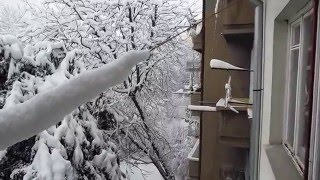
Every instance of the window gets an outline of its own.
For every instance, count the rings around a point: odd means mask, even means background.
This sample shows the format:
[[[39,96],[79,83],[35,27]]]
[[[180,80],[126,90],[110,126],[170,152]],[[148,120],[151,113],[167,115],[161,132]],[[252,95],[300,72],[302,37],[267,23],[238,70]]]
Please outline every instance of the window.
[[[319,51],[320,43],[320,19],[318,18],[317,27],[318,25],[317,40],[317,50],[316,54],[315,75],[314,94],[313,111],[313,115],[312,113],[313,119],[312,127],[311,142],[310,146],[311,152],[311,164],[310,168],[309,179],[320,179],[320,153],[319,155],[320,149],[320,49]],[[319,6],[318,12],[318,16],[319,18],[320,16],[320,8]]]
[[[313,88],[311,81],[313,74],[311,74],[312,50],[312,43],[313,17],[311,11],[289,25],[289,42],[288,67],[286,91],[286,111],[285,115],[286,119],[285,126],[284,143],[300,167],[304,168],[305,154],[308,149],[307,145],[308,145],[307,139],[309,133],[308,128],[310,117],[310,112],[309,101],[313,101],[309,98],[310,96],[311,88]]]

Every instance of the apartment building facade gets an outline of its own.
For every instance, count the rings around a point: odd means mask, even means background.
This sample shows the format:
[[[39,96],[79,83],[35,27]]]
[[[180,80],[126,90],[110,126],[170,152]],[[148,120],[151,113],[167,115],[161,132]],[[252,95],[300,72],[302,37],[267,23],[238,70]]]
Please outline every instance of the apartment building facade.
[[[202,53],[202,85],[200,103],[190,108],[200,114],[200,139],[190,155],[189,179],[211,180],[216,179],[261,179],[270,180],[274,179],[285,180],[320,179],[319,173],[320,167],[320,126],[320,86],[319,68],[320,64],[319,23],[318,0],[203,0],[203,18],[202,31],[195,40],[195,49]],[[235,69],[225,66],[214,66],[213,61],[227,63],[243,69]],[[198,162],[191,158],[198,155]]]

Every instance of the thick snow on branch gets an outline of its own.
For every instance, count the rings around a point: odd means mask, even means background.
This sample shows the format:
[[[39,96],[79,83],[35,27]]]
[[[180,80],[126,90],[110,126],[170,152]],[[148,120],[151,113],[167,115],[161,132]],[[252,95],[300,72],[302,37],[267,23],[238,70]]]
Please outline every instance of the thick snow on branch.
[[[214,69],[218,69],[233,70],[246,70],[246,69],[238,67],[228,63],[221,60],[216,59],[212,59],[210,62],[210,67]]]
[[[62,120],[66,115],[82,104],[89,101],[105,90],[123,81],[129,74],[133,66],[142,61],[147,59],[150,55],[149,51],[130,51],[121,58],[106,65],[96,70],[86,71],[78,76],[54,88],[43,93],[38,94],[26,102],[6,109],[0,110],[0,149],[3,149],[20,141],[39,133]]]

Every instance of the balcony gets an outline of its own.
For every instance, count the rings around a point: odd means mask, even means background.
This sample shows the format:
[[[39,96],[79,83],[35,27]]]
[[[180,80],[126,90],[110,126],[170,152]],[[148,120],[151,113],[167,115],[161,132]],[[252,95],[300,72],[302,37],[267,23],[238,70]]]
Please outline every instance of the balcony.
[[[241,169],[231,166],[223,166],[225,167],[221,167],[220,172],[220,179],[225,180],[234,180],[232,179],[239,180],[244,180],[246,179],[245,174],[245,170],[240,168]]]
[[[188,156],[189,165],[188,174],[188,180],[199,180],[199,143],[200,145],[199,139],[198,139],[190,152]]]
[[[252,47],[252,45],[254,37],[254,24],[244,24],[240,25],[225,25],[221,33],[225,39],[227,43],[229,48],[233,48],[232,47],[232,44],[237,44],[241,45],[245,47]]]
[[[197,35],[194,37],[192,37],[193,46],[193,50],[198,51],[196,52],[202,53],[203,49],[202,36],[202,31],[201,33]]]
[[[201,53],[203,52],[203,41],[202,39],[204,31],[202,29],[202,24],[200,23],[196,28],[193,33],[192,35],[191,33],[191,37],[193,44],[193,49],[198,52]]]
[[[248,99],[237,99],[233,102],[239,102],[235,104],[231,102],[229,103],[238,113],[224,107],[224,99],[220,99],[216,106],[217,111],[220,115],[219,122],[219,129],[218,133],[220,138],[218,139],[219,143],[224,144],[228,146],[242,148],[249,148],[250,144],[250,113],[252,106],[248,101]]]
[[[222,13],[221,13],[223,17],[223,25],[228,25],[247,24],[253,24],[254,22],[254,8],[250,8],[248,7],[252,7],[251,3],[249,0],[245,0],[237,3],[232,6],[226,11]],[[235,0],[223,0],[221,4],[225,5],[226,6],[232,4],[230,3],[234,3]]]
[[[201,97],[201,92],[191,92],[190,97],[190,104],[193,105],[200,105]],[[191,110],[191,116],[200,116],[200,112],[198,111]]]

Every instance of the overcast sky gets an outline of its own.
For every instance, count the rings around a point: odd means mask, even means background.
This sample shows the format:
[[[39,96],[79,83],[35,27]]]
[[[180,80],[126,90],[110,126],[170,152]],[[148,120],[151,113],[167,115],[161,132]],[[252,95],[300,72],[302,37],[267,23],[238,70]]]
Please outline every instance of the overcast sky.
[[[20,5],[24,3],[23,2],[22,0],[0,0],[0,4],[3,4],[12,6],[16,6],[20,4]],[[29,0],[29,2],[37,4],[40,4],[38,3],[42,0]],[[200,0],[199,3],[196,3],[201,6],[201,2]],[[190,2],[192,2],[191,0]]]
[[[2,4],[11,6],[15,7],[14,6],[18,7],[16,6],[20,5],[20,7],[23,3],[23,1],[21,0],[0,0],[0,4]],[[37,4],[42,0],[29,0],[29,2]]]
[[[0,0],[0,5],[8,5],[12,7],[16,7],[21,6],[19,7],[24,7],[25,3],[24,4],[24,0]],[[193,10],[198,10],[196,11],[200,10],[201,12],[202,8],[201,9],[202,5],[202,2],[199,0],[192,0],[188,1],[190,5],[192,5]],[[43,0],[26,0],[32,4],[40,5],[40,2]],[[199,18],[198,16],[197,19],[200,18],[201,18],[201,13]]]

